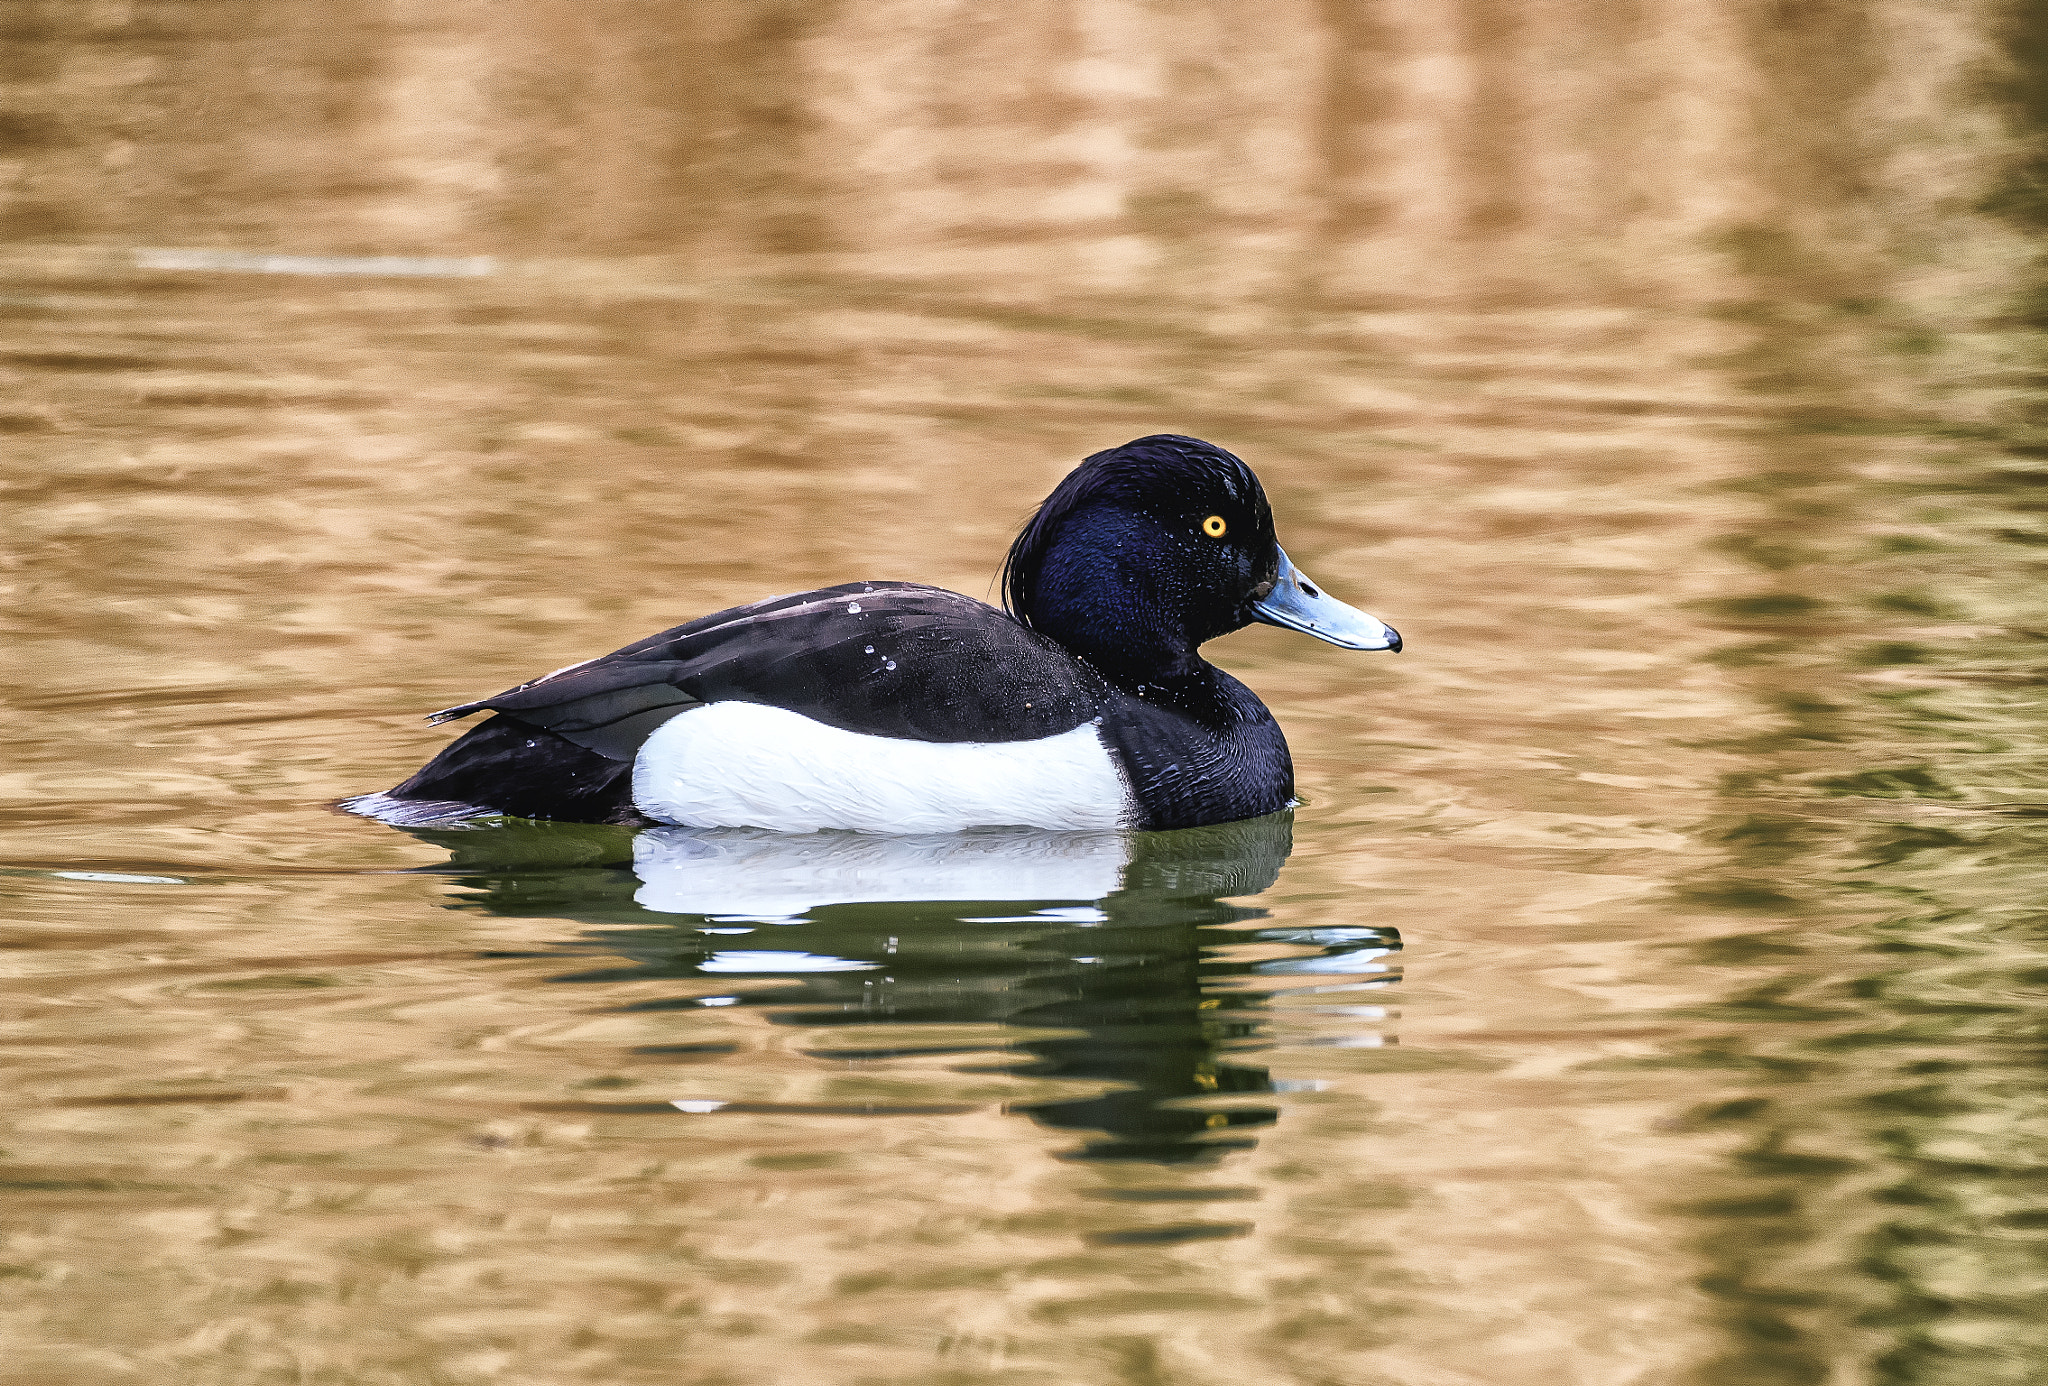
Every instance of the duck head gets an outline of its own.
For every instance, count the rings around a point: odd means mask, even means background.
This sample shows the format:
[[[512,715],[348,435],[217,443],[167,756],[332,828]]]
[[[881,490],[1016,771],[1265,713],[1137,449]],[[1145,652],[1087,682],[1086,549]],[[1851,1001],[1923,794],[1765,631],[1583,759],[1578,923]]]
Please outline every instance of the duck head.
[[[1003,569],[1005,605],[1013,616],[1083,657],[1118,684],[1159,682],[1199,671],[1201,643],[1256,622],[1294,629],[1346,649],[1399,651],[1400,635],[1376,619],[1326,594],[1295,567],[1277,542],[1271,511],[1258,478],[1243,461],[1215,445],[1178,435],[1153,435],[1089,457],[1059,484],[1013,543]]]

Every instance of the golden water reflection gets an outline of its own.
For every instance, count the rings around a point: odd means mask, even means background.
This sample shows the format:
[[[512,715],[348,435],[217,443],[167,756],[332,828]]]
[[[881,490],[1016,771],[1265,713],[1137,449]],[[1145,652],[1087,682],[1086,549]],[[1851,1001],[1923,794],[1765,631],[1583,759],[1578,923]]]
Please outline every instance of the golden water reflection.
[[[0,435],[6,439],[0,853],[10,1114],[0,1141],[0,1315],[24,1381],[713,1381],[2027,1383],[2042,1360],[2041,552],[2039,17],[2031,6],[1312,4],[744,5],[93,2],[11,8],[0,53]],[[1364,661],[1267,629],[1212,646],[1288,727],[1306,802],[1289,820],[1132,840],[826,848],[526,825],[423,840],[322,807],[398,779],[446,738],[417,717],[733,602],[858,577],[924,580],[982,595],[1016,523],[1080,455],[1156,430],[1212,437],[1260,469],[1290,554],[1410,639],[1400,660]]]

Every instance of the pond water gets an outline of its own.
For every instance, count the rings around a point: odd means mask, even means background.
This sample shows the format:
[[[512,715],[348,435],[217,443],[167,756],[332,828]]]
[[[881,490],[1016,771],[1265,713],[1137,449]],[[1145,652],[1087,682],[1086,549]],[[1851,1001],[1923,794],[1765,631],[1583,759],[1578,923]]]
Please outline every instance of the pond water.
[[[2048,444],[2038,326],[2043,23],[2032,8],[1983,5],[1199,4],[1066,0],[980,11],[943,3],[101,1],[10,8],[0,90],[0,357],[6,576],[0,824],[6,1119],[0,1138],[0,1319],[13,1378],[30,1383],[1269,1383],[2021,1386],[2048,1371],[2048,734],[2042,730]],[[1157,430],[1209,437],[1261,471],[1290,553],[1323,584],[1403,631],[1399,659],[1253,629],[1207,650],[1264,696],[1290,735],[1304,802],[1283,816],[1181,833],[866,837],[522,825],[404,833],[328,807],[401,778],[448,739],[420,716],[744,599],[863,577],[928,581],[981,596],[1029,509],[1081,455]]]

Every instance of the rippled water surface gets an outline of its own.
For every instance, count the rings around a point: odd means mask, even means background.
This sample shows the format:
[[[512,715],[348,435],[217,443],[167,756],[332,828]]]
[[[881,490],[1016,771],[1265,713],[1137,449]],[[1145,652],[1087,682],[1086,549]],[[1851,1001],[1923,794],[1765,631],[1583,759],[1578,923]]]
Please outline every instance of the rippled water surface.
[[[0,484],[5,486],[0,838],[7,1112],[0,1140],[0,1316],[11,1377],[30,1383],[1174,1383],[1432,1386],[2020,1386],[2048,1379],[2048,777],[2042,770],[2048,443],[2041,393],[2037,6],[1198,4],[456,4],[97,2],[7,5],[0,76]],[[1079,456],[1156,430],[1210,437],[1260,469],[1293,557],[1409,640],[1398,660],[1253,629],[1208,649],[1272,705],[1291,737],[1305,802],[1277,818],[1173,834],[802,835],[530,824],[406,834],[326,807],[400,779],[448,738],[419,717],[740,600],[855,578],[918,579],[984,596],[1009,535]]]

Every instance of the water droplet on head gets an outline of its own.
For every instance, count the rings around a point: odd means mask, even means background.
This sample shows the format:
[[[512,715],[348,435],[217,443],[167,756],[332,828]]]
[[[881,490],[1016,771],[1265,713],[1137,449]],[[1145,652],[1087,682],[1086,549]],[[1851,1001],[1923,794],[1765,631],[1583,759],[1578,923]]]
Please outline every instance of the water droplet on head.
[[[897,667],[895,660],[884,660],[884,666],[886,670],[893,670]]]
[[[875,648],[872,644],[864,646],[864,653],[871,654],[875,653]]]

